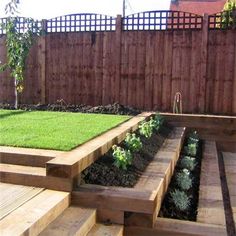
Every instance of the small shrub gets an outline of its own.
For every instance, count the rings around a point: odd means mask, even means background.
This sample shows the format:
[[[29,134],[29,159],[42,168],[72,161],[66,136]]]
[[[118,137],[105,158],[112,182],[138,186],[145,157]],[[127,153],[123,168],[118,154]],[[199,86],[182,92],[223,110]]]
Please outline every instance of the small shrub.
[[[188,141],[188,144],[194,144],[198,145],[199,141],[199,136],[197,132],[198,131],[196,131],[192,132],[189,136],[188,139],[187,143]]]
[[[175,206],[178,210],[183,211],[187,210],[190,206],[191,200],[190,202],[190,197],[188,197],[186,193],[183,191],[181,191],[177,189],[176,189],[172,192],[170,192],[170,201],[174,203]]]
[[[157,131],[158,131],[161,126],[162,126],[164,122],[164,118],[159,114],[156,114],[153,119],[152,117],[149,121],[150,125],[152,128],[153,129]]]
[[[139,137],[137,137],[135,133],[127,133],[126,136],[125,140],[125,144],[130,151],[131,149],[131,152],[138,152],[142,147],[142,143]]]
[[[195,158],[189,156],[185,156],[181,159],[180,163],[180,167],[184,169],[185,168],[189,170],[189,171],[193,171],[196,165],[196,163]]]
[[[195,143],[192,143],[188,144],[188,145],[184,147],[185,154],[192,156],[196,156],[197,152],[197,144]]]
[[[127,170],[127,166],[130,165],[131,165],[132,161],[132,156],[130,150],[126,150],[122,148],[117,146],[118,145],[113,145],[112,149],[113,151],[112,155],[115,160],[114,164],[115,166],[124,170]]]
[[[153,129],[150,123],[151,122],[142,122],[139,126],[139,133],[147,138],[150,138],[151,137],[153,133]]]
[[[176,177],[176,181],[179,187],[183,190],[189,190],[192,186],[192,180],[190,176],[190,172],[186,169],[183,169],[181,172],[177,173]]]

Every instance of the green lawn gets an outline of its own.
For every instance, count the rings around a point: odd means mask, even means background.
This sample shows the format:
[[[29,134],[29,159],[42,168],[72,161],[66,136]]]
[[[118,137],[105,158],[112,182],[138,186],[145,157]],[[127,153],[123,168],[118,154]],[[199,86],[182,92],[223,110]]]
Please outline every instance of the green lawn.
[[[119,124],[130,118],[129,116],[106,115],[100,114],[90,114],[62,112],[31,111],[16,110],[0,110],[0,145],[5,146],[25,147],[34,148],[38,148],[59,150],[68,151]]]

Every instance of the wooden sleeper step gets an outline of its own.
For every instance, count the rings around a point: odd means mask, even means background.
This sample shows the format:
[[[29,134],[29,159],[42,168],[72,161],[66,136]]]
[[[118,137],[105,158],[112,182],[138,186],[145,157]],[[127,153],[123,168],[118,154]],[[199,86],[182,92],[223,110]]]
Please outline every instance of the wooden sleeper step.
[[[6,183],[17,184],[22,185],[39,187],[62,191],[71,191],[72,189],[72,183],[70,179],[68,179],[57,177],[46,176],[46,169],[41,167],[35,167],[27,166],[15,165],[0,163],[0,176],[1,182]]]
[[[66,192],[62,192],[50,190],[45,190],[15,210],[5,217],[0,221],[0,236],[19,235],[37,235],[51,222],[57,217],[69,206],[70,198],[70,194]]]
[[[109,225],[99,224],[95,224],[92,229],[91,229],[87,235],[88,236],[123,236],[123,231],[124,227],[121,225],[114,225],[116,224]]]
[[[38,149],[24,148],[12,147],[4,146],[0,146],[0,163],[29,166],[40,167],[45,167],[46,163],[47,162],[54,158],[58,155],[62,155],[64,152],[60,151],[50,150]]]
[[[96,222],[96,210],[94,209],[88,209],[79,207],[75,207],[71,206],[72,207],[67,208],[64,212],[49,225],[48,226],[45,230],[40,233],[40,236],[74,236],[74,235],[78,236],[82,236],[86,235],[95,224]]]

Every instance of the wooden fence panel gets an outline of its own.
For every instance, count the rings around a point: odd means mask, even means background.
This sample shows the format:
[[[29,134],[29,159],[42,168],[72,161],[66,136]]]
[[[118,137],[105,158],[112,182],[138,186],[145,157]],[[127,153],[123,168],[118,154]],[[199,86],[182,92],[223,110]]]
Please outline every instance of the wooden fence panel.
[[[172,111],[173,99],[176,92],[181,92],[183,101],[183,111],[190,113],[236,114],[236,30],[208,30],[205,35],[201,30],[179,30],[145,31],[139,30],[123,31],[120,27],[119,31],[99,32],[51,33],[43,37],[32,47],[27,63],[25,89],[21,97],[21,103],[39,103],[43,98],[45,89],[45,103],[54,103],[62,99],[68,104],[75,104],[104,105],[115,102],[147,110]],[[10,77],[9,72],[0,73],[0,102],[8,102],[13,103],[14,99],[13,81]],[[0,37],[0,59],[3,63],[6,59],[6,51],[4,37]]]
[[[232,30],[233,31],[218,31],[220,30],[213,31],[213,30],[209,32],[208,51],[207,75],[206,92],[206,109],[208,113],[229,114],[235,113],[235,110],[233,110],[233,105],[235,102],[235,95],[236,91],[234,86],[236,77],[235,62],[235,56],[236,52],[235,48],[236,38],[236,32]]]

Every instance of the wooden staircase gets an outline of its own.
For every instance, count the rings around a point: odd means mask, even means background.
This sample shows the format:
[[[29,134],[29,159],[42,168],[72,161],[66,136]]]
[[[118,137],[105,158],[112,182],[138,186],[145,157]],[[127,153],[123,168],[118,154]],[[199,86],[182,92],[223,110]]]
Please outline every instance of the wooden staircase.
[[[21,191],[20,190],[18,185],[14,185],[4,184],[0,183],[1,193],[1,213],[4,210],[5,213],[3,217],[0,221],[0,236],[29,235],[37,235],[51,222],[58,216],[69,206],[70,200],[70,193],[51,190],[45,189],[38,189],[38,190],[32,187],[27,190]],[[8,193],[10,187],[12,190],[11,194]],[[14,207],[12,207],[12,203],[14,203]],[[26,187],[22,186],[23,190]],[[9,202],[9,197],[11,199]],[[32,195],[32,191],[34,192]]]
[[[68,208],[55,220],[44,230],[40,234],[40,236],[75,236],[73,235],[80,236],[86,236],[84,235],[93,236],[99,235],[104,236],[123,236],[123,225],[107,225],[101,224],[96,222],[96,209],[85,208],[72,206]]]
[[[0,184],[1,195],[0,206],[1,217],[0,222],[0,235],[3,236],[33,235],[50,236],[71,236],[75,235],[79,236],[83,236],[87,235],[92,236],[98,235],[115,236],[119,236],[123,235],[123,225],[116,225],[112,224],[106,225],[97,222],[97,210],[95,209],[70,206],[70,193],[51,190],[46,189],[1,183]]]
[[[71,191],[72,187],[72,182],[68,179],[58,177],[47,176],[46,171],[46,163],[57,156],[63,154],[64,152],[50,150],[30,149],[22,148],[0,147],[0,178],[1,182],[22,185],[28,186],[32,186],[62,191]]]

